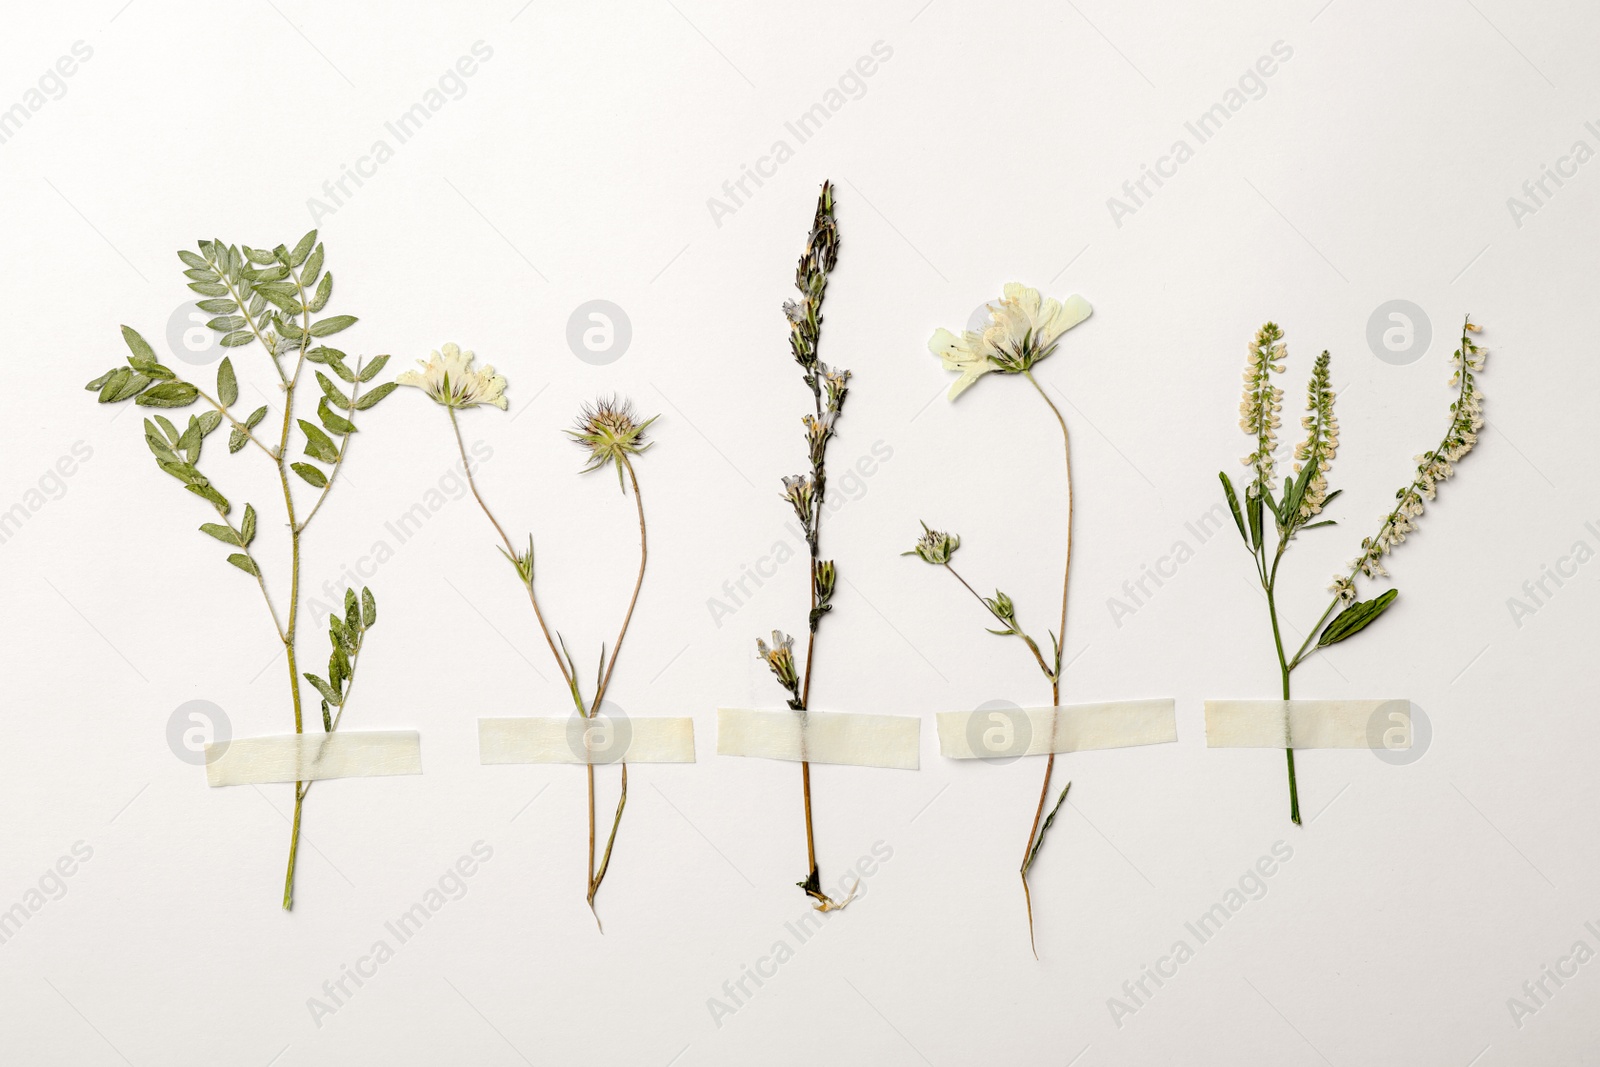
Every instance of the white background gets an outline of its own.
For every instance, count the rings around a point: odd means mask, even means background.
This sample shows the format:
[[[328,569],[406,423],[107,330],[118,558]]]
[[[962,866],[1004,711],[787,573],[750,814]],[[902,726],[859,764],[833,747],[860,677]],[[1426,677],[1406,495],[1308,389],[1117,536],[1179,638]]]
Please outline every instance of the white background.
[[[336,5],[274,0],[222,7],[113,0],[14,12],[0,46],[0,109],[19,102],[78,40],[93,52],[0,147],[7,379],[0,506],[28,513],[1,545],[6,733],[0,748],[0,909],[19,903],[78,841],[93,854],[0,948],[4,1061],[71,1064],[972,1063],[1558,1064],[1588,1062],[1600,966],[1589,961],[1518,1027],[1507,1004],[1600,921],[1592,562],[1518,620],[1507,602],[1595,532],[1593,309],[1600,164],[1588,163],[1518,224],[1506,201],[1570,151],[1600,112],[1593,10],[1492,0],[1209,4],[731,3]],[[81,385],[123,359],[121,322],[158,344],[187,293],[173,250],[204,236],[268,247],[310,229],[313,196],[337,285],[330,311],[361,316],[341,347],[408,361],[454,339],[509,377],[511,412],[471,411],[464,432],[492,449],[482,485],[514,536],[534,532],[544,601],[587,673],[618,623],[636,561],[632,506],[561,434],[582,401],[615,390],[661,418],[640,468],[652,530],[651,571],[611,694],[631,715],[694,715],[700,763],[638,768],[596,928],[583,902],[583,776],[576,767],[479,767],[476,716],[562,712],[567,698],[486,523],[450,476],[444,413],[406,390],[368,417],[337,490],[307,537],[307,598],[387,542],[393,553],[369,578],[381,609],[345,726],[421,730],[425,776],[323,783],[308,798],[296,911],[279,910],[290,787],[214,790],[166,742],[174,708],[207,699],[242,737],[290,727],[282,663],[256,590],[195,527],[211,514],[155,468],[129,410],[97,406]],[[1316,351],[1332,350],[1343,431],[1333,529],[1308,534],[1284,567],[1290,631],[1316,618],[1326,584],[1447,424],[1449,351],[1469,310],[1491,351],[1483,441],[1392,563],[1402,598],[1377,627],[1296,673],[1297,696],[1412,698],[1433,724],[1431,747],[1408,767],[1347,750],[1302,755],[1303,829],[1289,825],[1281,755],[1204,748],[1202,700],[1276,693],[1266,615],[1230,526],[1202,545],[1189,533],[1247,447],[1235,414],[1246,340],[1269,317],[1287,330],[1289,416]],[[777,478],[803,468],[801,385],[780,313],[822,178],[836,181],[843,248],[828,296],[823,356],[857,375],[832,456],[841,507],[824,532],[844,579],[821,640],[814,706],[923,716],[922,771],[815,770],[818,853],[829,885],[876,844],[893,851],[864,892],[718,1025],[708,1005],[806,914],[797,767],[714,755],[716,706],[781,707],[752,639],[803,627],[804,569],[792,561],[718,625],[708,603],[786,537]],[[925,520],[961,532],[966,575],[1009,592],[1036,632],[1055,615],[1064,515],[1055,424],[1024,381],[991,376],[952,406],[926,340],[937,325],[957,329],[1009,279],[1089,299],[1097,310],[1040,369],[1074,432],[1077,518],[1065,699],[1177,698],[1178,744],[1064,758],[1074,789],[1033,874],[1040,961],[1030,955],[1016,870],[1043,765],[956,765],[938,756],[931,715],[998,699],[1040,705],[1049,692],[1018,644],[983,634],[979,610],[944,574],[900,556]],[[479,840],[494,851],[465,889],[318,1026],[308,1005]],[[1281,840],[1293,858],[1120,1027],[1108,1005]],[[1107,206],[1280,41],[1293,53],[1159,191],[1117,224]],[[218,434],[204,464],[232,499],[257,504],[268,579],[284,595],[281,504],[259,454],[226,455]],[[568,315],[593,298],[626,310],[632,345],[610,366],[583,363],[565,341]],[[1400,297],[1426,309],[1434,340],[1414,363],[1381,362],[1365,338],[1373,309]],[[492,54],[403,146],[385,130],[481,40]],[[786,129],[880,41],[890,54],[804,145]],[[1197,551],[1137,612],[1115,619],[1107,602],[1184,540]],[[720,219],[707,204],[782,138],[794,154]],[[395,152],[336,206],[322,190],[383,138]],[[444,481],[446,504],[404,545],[384,528]],[[880,441],[892,457],[848,486],[840,472]],[[245,392],[271,384],[259,349],[243,349]],[[318,620],[301,634],[306,670],[326,655]],[[80,441],[91,457],[47,477]]]

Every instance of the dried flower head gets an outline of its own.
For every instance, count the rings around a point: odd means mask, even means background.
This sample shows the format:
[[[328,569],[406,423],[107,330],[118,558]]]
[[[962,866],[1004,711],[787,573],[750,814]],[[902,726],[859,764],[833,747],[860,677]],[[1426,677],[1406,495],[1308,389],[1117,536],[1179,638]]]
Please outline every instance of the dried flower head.
[[[952,400],[991,370],[1011,374],[1025,373],[1036,363],[1052,354],[1064,333],[1090,316],[1093,308],[1081,297],[1073,294],[1063,302],[1041,298],[1039,291],[1016,283],[1006,283],[1001,301],[987,306],[991,320],[982,331],[967,331],[959,337],[941,327],[929,341],[930,350],[942,360],[946,369],[960,372],[947,397]]]
[[[781,685],[794,694],[798,694],[799,680],[793,653],[793,638],[775,629],[772,633],[772,643],[771,647],[762,639],[757,638],[758,654],[767,664]]]
[[[816,485],[813,475],[783,476],[784,498],[790,502],[804,529],[810,530],[814,516],[815,492]]]
[[[488,403],[505,411],[508,403],[504,395],[507,383],[506,379],[496,374],[492,366],[486,365],[480,370],[473,370],[474,352],[463,352],[455,343],[447,343],[438,351],[433,352],[427,361],[417,360],[422,371],[406,371],[396,377],[397,384],[421,388],[436,402],[449,408],[462,409]]]
[[[959,547],[961,542],[958,535],[932,529],[923,521],[924,534],[909,551],[901,555],[916,555],[927,563],[939,565],[947,564]]]
[[[639,455],[653,444],[645,439],[645,432],[658,416],[640,421],[630,401],[613,397],[603,398],[584,406],[573,429],[567,431],[579,445],[587,449],[590,455],[589,464],[583,470],[584,474],[610,464],[615,465],[619,480],[619,486],[623,485],[623,473],[629,457]]]
[[[836,414],[841,411],[845,399],[848,393],[848,386],[851,375],[851,371],[832,367],[819,361],[814,372],[819,376],[826,391],[827,409],[830,413]]]
[[[1260,329],[1248,348],[1243,397],[1240,407],[1240,429],[1255,439],[1256,448],[1241,461],[1255,470],[1256,477],[1246,491],[1249,496],[1258,496],[1261,487],[1271,490],[1275,485],[1275,466],[1276,432],[1281,424],[1282,389],[1273,384],[1272,373],[1283,374],[1286,351],[1281,330],[1274,322],[1267,322]]]
[[[811,461],[815,469],[823,469],[827,442],[833,437],[837,412],[830,410],[821,415],[805,414],[802,419],[805,426]]]

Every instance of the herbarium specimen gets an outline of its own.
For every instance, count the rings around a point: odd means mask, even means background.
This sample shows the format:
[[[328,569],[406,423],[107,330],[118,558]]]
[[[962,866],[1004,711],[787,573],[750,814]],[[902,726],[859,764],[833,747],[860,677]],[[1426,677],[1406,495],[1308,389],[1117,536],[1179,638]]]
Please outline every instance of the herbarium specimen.
[[[834,214],[834,192],[831,182],[824,182],[804,251],[796,269],[796,284],[801,299],[784,302],[783,309],[790,327],[790,351],[802,370],[802,379],[813,400],[812,410],[801,415],[810,469],[807,473],[783,477],[784,497],[792,507],[803,529],[809,553],[807,636],[803,668],[795,662],[794,638],[779,630],[772,631],[772,645],[757,639],[758,652],[789,696],[786,703],[804,723],[808,713],[819,623],[830,611],[838,572],[834,560],[821,558],[821,531],[827,488],[826,453],[848,393],[851,371],[831,367],[818,359],[823,304],[829,274],[836,266],[839,237]],[[842,910],[851,900],[835,901],[822,889],[813,828],[810,763],[800,762],[808,873],[798,884],[821,911]]]
[[[1343,490],[1328,491],[1327,475],[1339,446],[1339,425],[1334,410],[1335,393],[1330,382],[1330,355],[1326,350],[1314,360],[1307,390],[1306,412],[1301,421],[1306,437],[1293,449],[1293,468],[1278,488],[1278,432],[1283,394],[1272,375],[1284,373],[1287,350],[1280,327],[1268,321],[1249,344],[1239,425],[1254,445],[1242,461],[1252,473],[1242,503],[1226,472],[1218,472],[1223,491],[1265,595],[1284,700],[1291,698],[1291,673],[1310,655],[1354,636],[1384,614],[1399,594],[1393,587],[1368,601],[1356,601],[1356,578],[1387,578],[1382,559],[1411,534],[1424,510],[1424,500],[1434,500],[1438,485],[1455,474],[1455,465],[1474,447],[1482,420],[1482,396],[1473,373],[1482,370],[1487,355],[1472,338],[1480,329],[1467,318],[1459,346],[1452,356],[1453,374],[1449,383],[1456,393],[1447,430],[1438,446],[1418,456],[1414,477],[1396,493],[1396,503],[1383,518],[1376,534],[1361,541],[1359,555],[1328,586],[1334,596],[1296,651],[1286,655],[1277,602],[1279,568],[1287,550],[1301,532],[1337,524],[1317,517]],[[1286,747],[1291,822],[1301,823],[1294,750]]]
[[[594,693],[585,700],[578,668],[561,635],[548,624],[536,590],[533,537],[529,535],[525,552],[517,547],[485,501],[468,460],[457,412],[486,404],[506,411],[506,381],[489,364],[473,370],[475,354],[447,343],[426,361],[418,361],[421,371],[407,371],[396,377],[399,384],[418,387],[446,410],[467,481],[478,504],[501,540],[499,550],[514,569],[517,583],[525,589],[538,626],[556,662],[579,718],[593,719],[600,713],[642,588],[648,556],[647,525],[634,459],[653,446],[645,434],[656,418],[641,419],[627,400],[604,398],[584,407],[568,433],[588,455],[582,474],[614,466],[624,495],[631,487],[639,528],[639,565],[632,593],[608,659],[606,646],[601,643]],[[611,827],[597,866],[596,777],[593,763],[587,764],[588,834],[586,902],[600,924],[594,901],[606,875],[627,797],[627,762],[620,761],[620,792]]]
[[[233,550],[226,561],[256,581],[286,656],[295,732],[305,733],[297,652],[302,551],[307,530],[327,499],[350,449],[357,413],[371,409],[396,387],[389,381],[362,391],[384,369],[387,354],[350,366],[346,355],[323,341],[357,323],[354,315],[315,317],[329,304],[334,276],[324,269],[324,248],[313,229],[292,248],[281,244],[269,250],[202,239],[197,251],[178,251],[190,286],[224,349],[260,345],[268,379],[276,378],[280,405],[275,434],[257,432],[272,412],[266,403],[245,414],[240,405],[240,380],[230,354],[218,364],[214,396],[161,363],[143,336],[127,325],[121,331],[130,352],[125,366],[117,366],[86,385],[104,403],[133,402],[158,411],[186,408],[201,403],[208,408],[179,427],[159,412],[144,421],[144,439],[158,466],[216,511],[219,522],[201,524],[200,530]],[[253,548],[258,526],[257,510],[247,502],[236,524],[231,501],[199,467],[204,443],[225,422],[230,426],[229,453],[252,449],[267,459],[281,484],[285,521],[289,547],[287,611],[281,614]],[[329,614],[330,653],[326,677],[304,673],[319,696],[322,730],[332,734],[339,726],[351,691],[364,635],[376,622],[375,598],[367,588],[346,590],[343,614]],[[282,902],[284,910],[292,907],[302,808],[312,782],[297,782]],[[295,417],[307,364],[330,370],[342,386],[318,368],[317,423]],[[291,472],[316,494],[297,504]],[[305,460],[292,460],[291,434],[298,426]]]
[[[1064,302],[1041,298],[1040,292],[1017,283],[1006,284],[1001,301],[988,306],[989,320],[983,331],[967,331],[959,337],[941,327],[930,340],[929,349],[942,360],[945,368],[961,374],[947,394],[951,402],[986,373],[994,372],[1025,377],[1047,405],[1061,430],[1065,468],[1064,492],[1067,514],[1059,629],[1050,633],[1051,651],[1048,658],[1020,622],[1013,599],[997,589],[994,597],[982,597],[950,563],[961,542],[957,535],[932,529],[923,523],[923,535],[907,555],[916,555],[929,564],[945,568],[1000,625],[987,631],[1000,637],[1018,637],[1050,684],[1052,706],[1060,706],[1061,674],[1071,563],[1072,517],[1071,450],[1067,425],[1059,408],[1034,376],[1033,367],[1054,353],[1063,334],[1091,315],[1091,305],[1075,294]],[[1029,831],[1019,871],[1024,892],[1030,937],[1033,944],[1033,921],[1028,874],[1071,786],[1070,780],[1047,815],[1045,811],[1055,762],[1053,750],[1047,757],[1043,783]]]

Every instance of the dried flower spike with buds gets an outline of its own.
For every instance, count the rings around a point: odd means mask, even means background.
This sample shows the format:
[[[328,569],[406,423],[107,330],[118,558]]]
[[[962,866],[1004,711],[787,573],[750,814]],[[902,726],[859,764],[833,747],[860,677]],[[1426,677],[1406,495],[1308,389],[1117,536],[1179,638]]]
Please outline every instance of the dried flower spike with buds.
[[[205,325],[222,335],[220,345],[232,351],[257,342],[265,352],[258,364],[277,378],[283,409],[275,436],[257,430],[270,413],[266,404],[246,414],[238,408],[241,384],[231,354],[219,362],[214,397],[160,363],[150,345],[132,327],[121,328],[130,353],[126,362],[87,384],[102,404],[132,400],[141,407],[170,411],[203,402],[208,410],[191,417],[182,429],[161,413],[144,422],[144,439],[160,468],[213,508],[220,522],[201,524],[200,530],[233,550],[226,561],[256,581],[287,659],[295,733],[305,732],[297,652],[301,551],[305,533],[329,495],[351,446],[357,415],[380,403],[397,386],[390,381],[362,391],[385,367],[387,354],[349,367],[345,353],[327,346],[323,340],[357,323],[353,315],[314,317],[331,299],[333,276],[323,269],[325,252],[314,229],[291,248],[281,244],[269,250],[202,240],[196,252],[177,252],[202,311],[213,316]],[[272,529],[287,529],[290,551],[286,615],[280,613],[252,547],[257,533],[257,511],[248,503],[236,525],[231,502],[199,467],[204,443],[225,421],[230,427],[228,451],[233,454],[252,447],[268,460],[281,486],[286,520]],[[329,615],[331,652],[326,676],[302,674],[321,697],[321,725],[328,734],[336,731],[344,712],[365,632],[376,623],[376,605],[371,592],[346,589],[343,618],[335,611]],[[282,906],[292,908],[303,803],[313,783],[297,782]],[[317,423],[295,417],[302,373],[308,363],[332,371],[342,386],[318,369]],[[316,492],[308,507],[295,499],[290,472]],[[299,427],[306,460],[290,462],[292,433]]]
[[[1004,286],[1002,300],[988,306],[990,321],[982,331],[967,331],[959,337],[945,329],[936,330],[928,346],[942,361],[945,369],[960,372],[947,397],[953,401],[983,375],[992,372],[1025,376],[1050,409],[1062,432],[1064,454],[1067,520],[1059,631],[1050,633],[1052,653],[1046,657],[1037,641],[1021,627],[1013,600],[998,589],[993,597],[983,597],[953,567],[950,561],[962,542],[958,536],[923,526],[923,535],[905,555],[915,555],[927,563],[945,568],[1002,627],[987,629],[992,634],[1020,639],[1052,688],[1052,706],[1060,704],[1060,681],[1071,562],[1072,500],[1070,441],[1064,416],[1033,375],[1033,366],[1054,353],[1063,334],[1089,317],[1093,310],[1083,298],[1074,294],[1063,301],[1042,298],[1038,291],[1013,282]],[[1030,941],[1033,946],[1033,921],[1028,874],[1072,784],[1067,782],[1050,813],[1045,813],[1055,762],[1053,751],[1047,758],[1043,783],[1028,835],[1019,872],[1024,892]]]
[[[1328,351],[1315,359],[1307,388],[1306,413],[1300,422],[1306,436],[1293,448],[1293,468],[1277,493],[1277,432],[1283,394],[1272,377],[1284,373],[1287,353],[1280,328],[1271,321],[1262,326],[1248,348],[1239,428],[1252,439],[1253,449],[1242,461],[1252,472],[1242,502],[1226,472],[1219,473],[1225,497],[1266,597],[1280,674],[1282,699],[1290,699],[1292,673],[1311,653],[1353,637],[1383,614],[1399,594],[1393,587],[1369,601],[1356,601],[1356,579],[1388,576],[1380,560],[1410,534],[1439,483],[1454,474],[1454,465],[1475,445],[1482,422],[1482,398],[1474,374],[1483,368],[1485,355],[1472,338],[1480,329],[1468,319],[1464,324],[1461,343],[1451,359],[1455,372],[1449,383],[1457,390],[1450,426],[1438,447],[1417,457],[1416,476],[1396,494],[1397,505],[1385,516],[1376,535],[1362,540],[1361,553],[1329,586],[1334,597],[1297,651],[1286,655],[1276,599],[1280,563],[1299,533],[1336,524],[1334,520],[1317,518],[1342,490],[1328,491],[1327,475],[1339,448],[1339,425],[1335,412]],[[1286,749],[1291,821],[1301,823],[1294,749]]]
[[[790,327],[790,349],[813,399],[813,408],[801,416],[810,471],[783,478],[783,498],[793,509],[801,525],[809,549],[809,607],[804,665],[797,664],[792,636],[773,630],[771,643],[757,639],[758,654],[788,695],[787,706],[800,716],[807,716],[819,623],[830,610],[838,572],[835,562],[820,557],[820,537],[827,487],[826,454],[849,391],[850,371],[829,366],[818,359],[823,303],[829,275],[836,265],[839,240],[834,214],[834,193],[831,183],[823,183],[812,226],[795,275],[801,299],[784,302],[783,310]],[[823,891],[816,855],[812,813],[810,764],[802,761],[802,793],[807,849],[808,874],[798,884],[821,911],[841,910],[850,900],[835,901]]]
[[[448,343],[417,371],[402,374],[399,383],[418,387],[447,410],[464,473],[474,497],[501,540],[499,550],[513,566],[519,584],[524,588],[541,632],[563,678],[578,718],[593,719],[600,713],[642,588],[648,556],[647,524],[634,460],[651,447],[644,434],[656,418],[641,419],[627,400],[606,397],[584,406],[568,434],[588,455],[582,474],[614,466],[624,493],[631,487],[639,526],[639,564],[630,599],[609,654],[602,642],[595,691],[587,699],[583,694],[578,669],[560,634],[549,626],[536,591],[533,539],[529,534],[526,552],[519,549],[493,514],[480,491],[461,434],[457,411],[485,403],[506,410],[505,382],[490,366],[472,370],[474,355]],[[597,861],[596,777],[593,763],[587,764],[588,838],[586,901],[600,926],[594,900],[605,878],[627,797],[628,768],[624,758],[620,763],[619,797],[607,839]]]

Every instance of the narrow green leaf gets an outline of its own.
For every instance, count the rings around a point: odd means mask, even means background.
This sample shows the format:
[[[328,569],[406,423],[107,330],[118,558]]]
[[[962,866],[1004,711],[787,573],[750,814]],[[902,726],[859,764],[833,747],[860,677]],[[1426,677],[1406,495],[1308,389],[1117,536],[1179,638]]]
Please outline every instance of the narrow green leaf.
[[[349,410],[352,406],[352,400],[346,395],[322,372],[318,370],[316,377],[327,398],[341,410]]]
[[[319,403],[317,413],[323,425],[331,435],[343,436],[355,432],[355,425],[335,413],[329,406],[327,397],[322,397]]]
[[[257,517],[253,506],[247,502],[240,530],[243,545],[247,546],[253,541],[255,534]]]
[[[1391,588],[1373,600],[1355,602],[1333,619],[1323,631],[1318,641],[1318,647],[1327,647],[1347,639],[1367,627],[1386,611],[1398,595],[1397,589]]]
[[[1056,803],[1041,825],[1036,839],[1023,867],[1024,875],[1031,866],[1041,849],[1046,833],[1051,827],[1070,790],[1070,780],[1060,793]]]
[[[219,297],[224,296],[228,293],[228,289],[220,283],[204,282],[190,282],[187,287],[202,295],[210,297]]]
[[[296,421],[306,437],[305,453],[311,457],[330,464],[338,460],[338,451],[332,441],[322,429],[309,421],[301,419]]]
[[[124,340],[133,356],[148,363],[155,363],[159,362],[152,348],[138,332],[127,325],[122,325],[121,330]]]
[[[230,453],[236,453],[245,447],[249,440],[249,436],[247,432],[240,428],[236,427],[231,430],[229,441],[229,449]]]
[[[237,401],[239,392],[236,376],[229,357],[224,357],[218,367],[217,380],[218,398],[223,407],[229,407]]]
[[[324,488],[327,483],[326,477],[320,469],[307,463],[301,462],[291,463],[291,468],[303,479],[315,488]]]
[[[222,414],[212,409],[203,413],[196,418],[202,437],[208,436],[220,426],[222,421]]]
[[[1251,548],[1258,551],[1262,545],[1263,525],[1263,502],[1261,494],[1248,496],[1245,504]]]
[[[231,510],[231,505],[226,498],[207,483],[187,484],[185,488],[210,502],[225,515]]]
[[[394,382],[386,382],[378,385],[371,391],[360,396],[355,405],[355,410],[367,410],[374,406],[395,390],[398,385]]]
[[[376,623],[376,611],[375,598],[368,588],[363,587],[361,595],[363,628],[371,628]]]
[[[313,229],[302,237],[293,250],[289,253],[288,260],[291,266],[298,267],[305,262],[316,242],[317,231]]]
[[[167,381],[153,387],[138,396],[135,402],[142,406],[169,408],[185,407],[195,402],[198,397],[198,391],[195,386],[188,383],[173,381]]]
[[[263,405],[254,411],[243,421],[246,428],[253,429],[265,416],[268,410],[267,406]]]
[[[300,284],[304,287],[309,287],[315,284],[321,272],[324,260],[324,248],[323,244],[318,244],[307,257],[301,269],[301,275]]]
[[[1250,538],[1247,532],[1244,519],[1242,515],[1234,488],[1226,473],[1219,471],[1219,478],[1224,490],[1226,499],[1239,532],[1246,545],[1250,545]]]
[[[234,553],[227,556],[227,561],[251,576],[260,576],[253,560],[247,555],[240,553]]]
[[[213,523],[206,523],[198,527],[201,531],[222,542],[233,545],[241,545],[240,541],[233,530],[227,526]]]
[[[322,697],[331,705],[337,706],[342,703],[342,697],[334,687],[318,676],[310,673],[305,673],[304,677],[318,690]]]
[[[339,315],[330,317],[313,323],[310,331],[312,336],[319,337],[329,336],[348,328],[358,321],[357,317],[346,315]]]
[[[333,276],[330,272],[323,275],[311,299],[307,305],[307,310],[314,314],[323,310],[332,294]]]
[[[209,267],[207,262],[200,256],[188,250],[178,250],[176,254],[187,266],[198,269]]]
[[[391,357],[387,354],[382,354],[375,357],[363,367],[359,375],[359,380],[364,383],[369,382],[379,374]]]
[[[230,299],[208,299],[195,302],[196,306],[205,313],[215,315],[225,315],[230,314],[238,310],[238,304]]]

